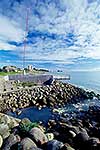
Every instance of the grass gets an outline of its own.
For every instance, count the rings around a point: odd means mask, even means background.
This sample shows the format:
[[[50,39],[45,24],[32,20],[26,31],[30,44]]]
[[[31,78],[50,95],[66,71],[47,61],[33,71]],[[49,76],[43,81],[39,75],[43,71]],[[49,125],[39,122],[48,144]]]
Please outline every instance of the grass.
[[[21,72],[0,72],[0,76],[13,75],[17,74],[21,74],[23,72],[19,71]]]
[[[37,84],[33,82],[23,82],[17,83],[16,81],[15,86],[18,87],[25,87],[23,88],[28,87],[36,86]]]
[[[0,72],[0,76],[12,75],[21,74],[23,73],[23,71],[19,71],[17,72]],[[45,72],[43,71],[33,70],[32,72],[26,71],[26,73],[30,73],[34,75],[37,74],[43,74]]]

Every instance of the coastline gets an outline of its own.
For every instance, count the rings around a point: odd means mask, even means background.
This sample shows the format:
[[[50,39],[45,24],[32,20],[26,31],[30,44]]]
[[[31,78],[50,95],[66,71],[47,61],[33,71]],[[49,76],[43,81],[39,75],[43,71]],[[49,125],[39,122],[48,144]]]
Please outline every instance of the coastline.
[[[75,103],[81,101],[85,99],[92,99],[94,96],[99,98],[100,96],[98,93],[97,95],[92,91],[85,91],[84,89],[71,85],[73,84],[58,82],[59,81],[54,81],[53,84],[45,86],[43,86],[32,88],[21,89],[18,91],[1,94],[1,99],[2,103],[0,105],[0,110],[1,112],[5,112],[6,110],[10,110],[14,112],[19,108],[20,109],[31,106],[35,106],[39,108],[40,109],[43,107],[56,108],[65,106],[65,104],[70,103],[68,102]]]
[[[78,148],[79,150],[83,150],[83,146],[86,150],[86,146],[89,150],[91,146],[95,146],[91,143],[89,146],[89,142],[96,139],[97,141],[97,147],[99,143],[98,140],[98,136],[94,134],[93,129],[95,127],[94,123],[95,121],[95,124],[99,123],[99,107],[91,106],[89,106],[88,111],[82,110],[77,110],[80,108],[76,107],[77,113],[75,110],[71,110],[68,113],[63,111],[59,110],[59,108],[63,108],[68,105],[66,104],[72,105],[76,105],[85,100],[88,101],[88,100],[92,101],[95,97],[99,102],[100,98],[100,94],[96,94],[92,91],[87,91],[74,85],[68,83],[64,83],[56,81],[54,81],[51,85],[41,86],[41,87],[25,89],[10,93],[4,93],[0,98],[1,104],[0,102],[0,107],[2,112],[6,113],[7,110],[11,111],[17,114],[16,117],[20,116],[21,114],[20,110],[27,108],[29,108],[29,112],[31,106],[34,110],[33,106],[34,107],[38,110],[37,113],[40,114],[41,119],[42,109],[44,109],[44,113],[46,114],[45,108],[47,108],[52,111],[51,118],[46,119],[43,115],[42,117],[44,117],[44,121],[40,119],[36,120],[32,122],[31,118],[24,119],[23,116],[17,125],[17,127],[13,125],[9,127],[10,122],[9,117],[11,116],[7,116],[2,119],[0,119],[0,133],[5,133],[6,139],[2,136],[1,135],[2,145],[1,150],[5,150],[9,148],[14,148],[14,150],[19,150],[17,149],[24,150],[25,145],[28,149],[33,150],[75,150]],[[38,118],[37,114],[33,112],[34,113],[30,115]],[[5,128],[6,134],[4,131],[3,125]],[[17,120],[16,119],[15,116],[13,119]],[[8,141],[8,145],[6,144]],[[17,139],[14,141],[12,140]],[[97,132],[98,134],[98,129]],[[15,137],[17,136],[18,138]],[[82,145],[85,144],[84,146]]]

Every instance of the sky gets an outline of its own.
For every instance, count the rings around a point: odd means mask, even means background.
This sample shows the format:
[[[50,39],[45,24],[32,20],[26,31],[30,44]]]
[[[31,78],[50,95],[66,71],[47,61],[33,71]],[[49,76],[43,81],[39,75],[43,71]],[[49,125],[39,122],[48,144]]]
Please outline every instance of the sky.
[[[31,64],[35,67],[42,68],[46,68],[52,70],[56,69],[67,70],[97,71],[100,70],[100,0],[0,0],[0,67],[7,65],[15,65],[19,67],[23,67],[23,63],[24,45],[25,47],[25,66]],[[26,28],[26,22],[28,23]],[[28,15],[28,22],[27,20]]]

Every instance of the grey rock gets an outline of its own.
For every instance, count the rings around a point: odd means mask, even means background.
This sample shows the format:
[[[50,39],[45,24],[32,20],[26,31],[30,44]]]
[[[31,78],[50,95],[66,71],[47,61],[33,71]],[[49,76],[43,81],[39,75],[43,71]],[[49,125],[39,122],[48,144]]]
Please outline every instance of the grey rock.
[[[33,147],[36,148],[37,147],[36,144],[29,138],[27,137],[23,139],[20,144],[21,144],[23,150],[29,150]]]
[[[0,136],[0,149],[3,143],[3,139],[1,135]]]
[[[47,149],[45,150],[59,150],[65,145],[61,142],[56,140],[52,140],[47,143],[45,148]]]
[[[99,143],[100,145],[100,142],[98,138],[92,137],[90,138],[89,138],[87,142],[89,146],[94,147],[96,147]]]
[[[30,124],[32,122],[27,118],[23,118],[20,123],[25,124]]]
[[[31,129],[29,133],[32,139],[34,139],[37,143],[41,145],[42,144],[46,143],[48,140],[46,136],[39,128],[35,127]]]
[[[20,138],[19,135],[10,134],[10,135],[6,140],[3,147],[3,150],[10,150],[10,147],[19,142],[20,142]]]
[[[28,150],[42,150],[44,149],[36,148],[38,147],[33,147]]]
[[[0,134],[3,138],[3,139],[7,138],[10,134],[8,125],[3,123],[1,124],[0,125]]]

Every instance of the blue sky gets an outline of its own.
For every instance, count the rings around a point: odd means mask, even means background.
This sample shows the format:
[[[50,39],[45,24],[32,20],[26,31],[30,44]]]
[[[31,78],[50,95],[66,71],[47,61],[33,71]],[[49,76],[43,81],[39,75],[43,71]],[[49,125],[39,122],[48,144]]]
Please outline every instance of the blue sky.
[[[35,67],[45,68],[52,69],[78,70],[86,70],[91,71],[100,70],[100,0],[0,0],[0,66],[7,65],[16,65],[22,67],[23,54],[24,48],[24,39],[26,36],[26,65],[31,64]],[[28,32],[25,31],[26,17],[27,11],[29,15]]]

